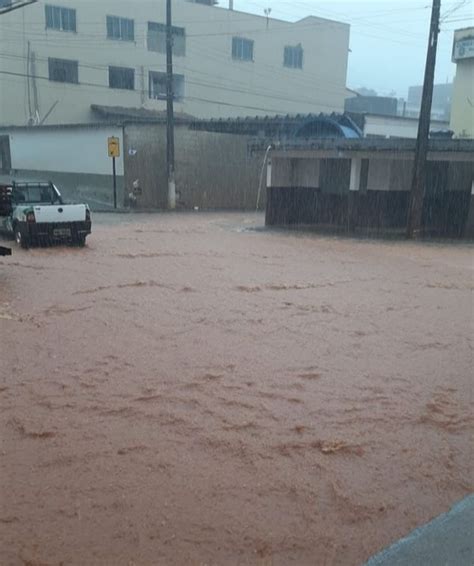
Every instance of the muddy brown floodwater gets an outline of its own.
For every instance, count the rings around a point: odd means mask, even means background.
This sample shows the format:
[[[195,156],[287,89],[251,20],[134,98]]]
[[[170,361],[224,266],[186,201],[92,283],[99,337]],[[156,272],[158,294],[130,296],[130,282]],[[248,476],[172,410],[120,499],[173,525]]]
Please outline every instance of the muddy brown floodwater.
[[[0,563],[4,566],[287,565],[358,565],[375,552],[441,512],[473,490],[472,336],[473,247],[467,244],[439,244],[351,240],[305,234],[244,230],[262,224],[262,216],[237,214],[97,215],[94,233],[85,249],[52,248],[21,251],[0,261],[1,435]]]

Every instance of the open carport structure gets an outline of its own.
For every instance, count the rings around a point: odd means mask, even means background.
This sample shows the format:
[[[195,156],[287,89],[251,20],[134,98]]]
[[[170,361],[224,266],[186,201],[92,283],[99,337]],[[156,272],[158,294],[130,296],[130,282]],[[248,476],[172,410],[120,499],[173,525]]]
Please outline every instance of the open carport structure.
[[[400,231],[405,229],[407,216],[415,146],[415,140],[401,139],[333,139],[329,140],[300,140],[274,146],[267,163],[267,195],[266,224],[270,226],[280,225],[312,225],[359,232]],[[474,140],[431,139],[427,170],[427,181],[423,217],[424,232],[440,236],[459,237],[472,235],[474,231],[474,212],[472,204],[472,195],[474,176]],[[262,148],[266,144],[258,143],[253,148]]]

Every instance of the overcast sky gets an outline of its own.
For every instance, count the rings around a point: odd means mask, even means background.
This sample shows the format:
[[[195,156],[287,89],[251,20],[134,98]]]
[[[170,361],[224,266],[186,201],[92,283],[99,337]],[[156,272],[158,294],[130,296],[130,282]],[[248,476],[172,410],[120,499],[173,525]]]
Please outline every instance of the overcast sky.
[[[285,0],[234,0],[234,9],[262,14],[265,8],[271,7],[273,17],[292,21],[311,15],[344,21],[351,24],[351,32],[348,80],[348,87],[355,88],[363,86],[375,89],[380,94],[387,94],[394,90],[399,97],[407,97],[408,86],[422,83],[426,56],[427,41],[431,11],[431,0]],[[445,21],[442,25],[438,55],[436,81],[442,83],[453,78],[456,68],[451,62],[453,30],[474,24],[474,0],[442,0],[442,15]],[[219,5],[224,6],[228,5],[228,0],[220,0]]]

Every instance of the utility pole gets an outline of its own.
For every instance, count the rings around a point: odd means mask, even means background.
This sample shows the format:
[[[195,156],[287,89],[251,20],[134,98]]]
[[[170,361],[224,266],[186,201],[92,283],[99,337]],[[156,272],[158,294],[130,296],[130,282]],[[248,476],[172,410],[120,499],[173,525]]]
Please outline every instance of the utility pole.
[[[173,44],[172,21],[172,0],[166,0],[166,45],[167,77],[166,83],[167,91],[167,166],[168,188],[168,208],[172,211],[176,206],[175,166],[174,127],[174,100],[173,77]]]
[[[412,238],[421,232],[424,200],[427,176],[427,161],[429,145],[429,136],[435,71],[440,20],[441,0],[433,0],[429,39],[421,104],[417,139],[415,151],[415,157],[409,205],[407,224],[407,237]]]

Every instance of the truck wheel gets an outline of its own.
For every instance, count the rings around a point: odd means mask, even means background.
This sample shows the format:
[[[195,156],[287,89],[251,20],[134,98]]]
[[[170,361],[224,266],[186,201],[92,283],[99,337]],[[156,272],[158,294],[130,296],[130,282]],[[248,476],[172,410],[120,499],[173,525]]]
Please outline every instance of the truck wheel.
[[[17,243],[21,248],[26,249],[30,248],[29,247],[29,239],[28,237],[23,235],[18,225],[16,225],[14,229],[14,233],[15,239]]]
[[[75,242],[78,247],[84,247],[86,243],[86,236],[77,236]]]

